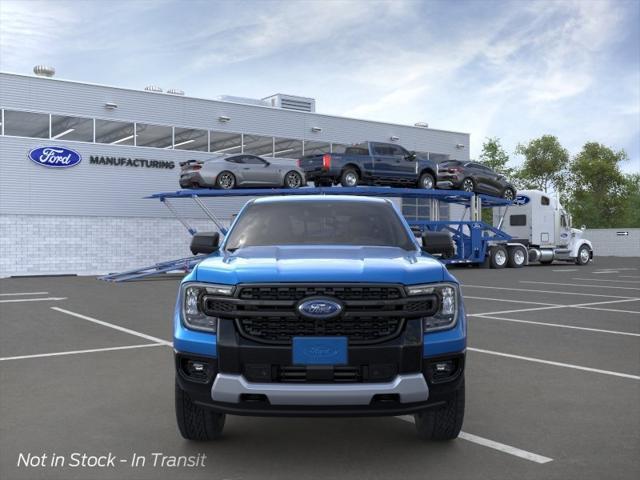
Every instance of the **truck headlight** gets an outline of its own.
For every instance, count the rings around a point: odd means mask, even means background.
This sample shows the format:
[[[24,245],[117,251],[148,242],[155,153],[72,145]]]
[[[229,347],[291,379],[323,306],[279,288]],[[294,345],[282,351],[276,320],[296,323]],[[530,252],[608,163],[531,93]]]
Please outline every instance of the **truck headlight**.
[[[202,310],[202,303],[204,295],[232,295],[233,291],[233,286],[208,284],[187,283],[182,286],[182,319],[186,327],[191,329],[212,332],[216,332],[218,317],[207,316]]]
[[[407,287],[407,294],[410,296],[435,294],[438,299],[438,311],[432,316],[423,318],[423,328],[425,332],[429,332],[451,328],[456,324],[460,298],[458,285],[446,283],[444,284],[428,284],[411,286]]]

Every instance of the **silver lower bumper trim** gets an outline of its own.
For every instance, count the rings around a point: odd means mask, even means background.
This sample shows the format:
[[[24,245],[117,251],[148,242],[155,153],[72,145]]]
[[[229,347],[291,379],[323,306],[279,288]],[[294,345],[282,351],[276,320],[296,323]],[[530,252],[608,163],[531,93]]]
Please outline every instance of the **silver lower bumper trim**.
[[[429,395],[428,387],[422,374],[418,373],[414,374],[398,375],[393,381],[385,383],[299,384],[275,383],[255,383],[249,382],[241,375],[226,374],[222,373],[217,375],[212,387],[212,400],[221,402],[239,403],[241,394],[261,394],[266,396],[272,405],[369,405],[374,395],[385,394],[398,394],[401,403],[408,403],[426,401]]]

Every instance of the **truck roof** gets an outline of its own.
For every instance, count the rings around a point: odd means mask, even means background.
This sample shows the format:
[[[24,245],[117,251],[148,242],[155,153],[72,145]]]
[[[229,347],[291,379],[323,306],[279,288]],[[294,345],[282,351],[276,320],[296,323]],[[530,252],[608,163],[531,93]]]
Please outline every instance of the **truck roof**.
[[[255,199],[252,203],[261,204],[284,202],[296,202],[316,201],[339,202],[357,202],[382,203],[390,203],[387,199],[383,198],[360,196],[338,195],[315,195],[295,196],[285,196],[263,197]]]

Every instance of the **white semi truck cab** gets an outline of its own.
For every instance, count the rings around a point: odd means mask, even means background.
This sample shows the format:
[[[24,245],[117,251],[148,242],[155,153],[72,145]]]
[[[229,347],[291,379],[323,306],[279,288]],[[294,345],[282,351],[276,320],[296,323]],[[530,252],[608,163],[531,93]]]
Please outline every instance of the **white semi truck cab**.
[[[508,245],[512,247],[522,246],[528,251],[528,263],[538,262],[544,264],[549,264],[555,260],[560,261],[574,262],[579,265],[585,265],[593,259],[593,248],[591,242],[583,237],[585,230],[584,225],[579,229],[573,228],[571,216],[564,209],[557,199],[541,191],[531,190],[519,191],[513,205],[505,208],[495,208],[493,214],[493,224],[512,237]]]

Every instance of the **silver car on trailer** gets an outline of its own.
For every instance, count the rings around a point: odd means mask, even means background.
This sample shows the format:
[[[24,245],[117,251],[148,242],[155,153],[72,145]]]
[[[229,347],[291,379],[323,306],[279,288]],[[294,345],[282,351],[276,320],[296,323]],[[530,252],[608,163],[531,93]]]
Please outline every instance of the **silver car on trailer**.
[[[191,160],[181,163],[180,188],[210,188],[231,189],[241,187],[274,187],[297,188],[306,185],[305,174],[297,165],[296,161],[292,159],[267,159],[254,155],[244,154],[236,155],[220,155],[208,160]]]

